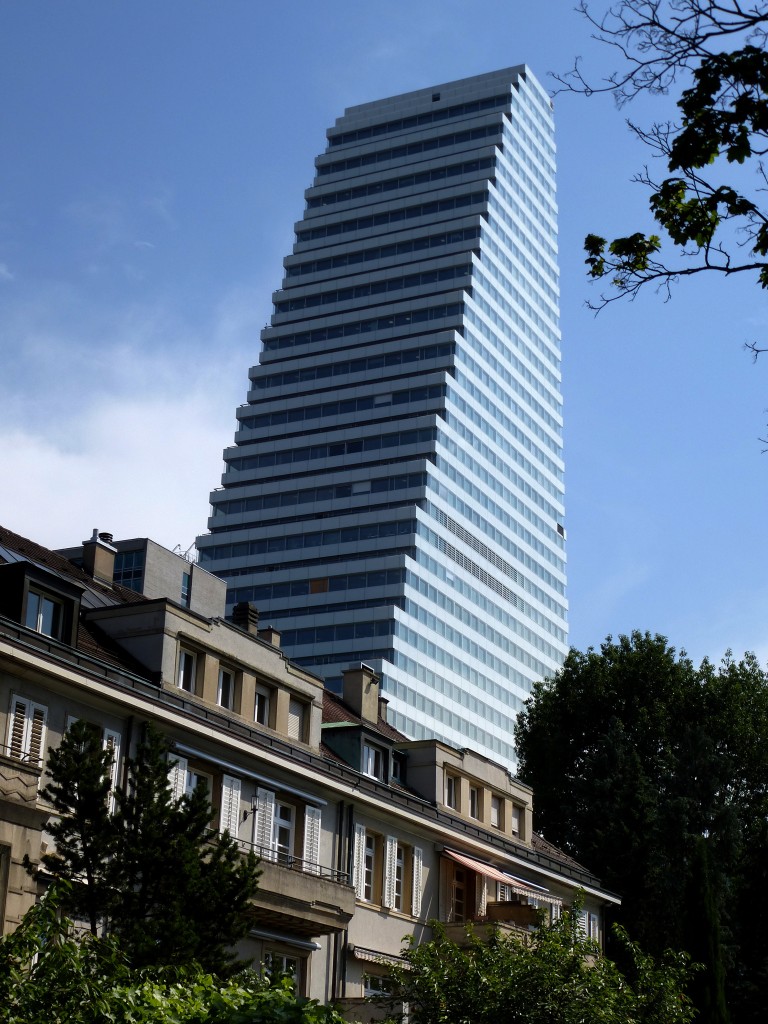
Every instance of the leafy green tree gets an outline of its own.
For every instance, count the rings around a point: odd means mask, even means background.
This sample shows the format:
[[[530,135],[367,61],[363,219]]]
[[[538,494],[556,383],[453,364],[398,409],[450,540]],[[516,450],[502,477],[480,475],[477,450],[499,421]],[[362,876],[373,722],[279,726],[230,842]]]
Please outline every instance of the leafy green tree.
[[[583,653],[572,650],[554,679],[538,683],[518,720],[516,734],[520,777],[534,788],[535,825],[545,836],[594,870],[608,887],[623,895],[618,920],[653,955],[670,948],[687,950],[706,965],[705,977],[697,981],[697,1005],[718,1022],[723,969],[730,1013],[734,1021],[761,1020],[747,1011],[746,993],[757,973],[768,965],[768,939],[758,931],[749,908],[751,890],[764,876],[768,847],[762,825],[768,818],[768,679],[752,655],[737,663],[729,658],[716,670],[706,660],[698,669],[662,637],[637,632]]]
[[[149,726],[134,758],[127,761],[127,786],[114,789],[115,813],[109,813],[110,755],[104,752],[94,730],[80,722],[67,731],[58,750],[49,751],[48,772],[52,779],[45,791],[61,818],[50,828],[56,841],[56,851],[41,858],[46,873],[73,882],[63,900],[66,912],[85,916],[94,935],[103,927],[120,940],[121,947],[132,968],[197,962],[207,970],[222,974],[231,970],[235,959],[231,947],[249,931],[248,903],[258,887],[258,859],[251,853],[244,856],[231,836],[211,830],[212,809],[205,789],[199,787],[190,795],[174,800],[169,783],[169,749],[166,739]]]
[[[737,0],[621,0],[596,17],[585,0],[578,5],[594,28],[594,37],[614,48],[621,67],[598,85],[586,80],[579,64],[559,79],[565,87],[581,92],[612,91],[621,106],[641,93],[664,94],[677,90],[678,121],[657,123],[646,129],[628,122],[636,135],[666,167],[668,176],[656,181],[646,170],[635,178],[650,190],[650,210],[659,232],[634,232],[610,241],[593,233],[585,241],[589,273],[595,279],[607,279],[616,289],[612,297],[633,296],[648,283],[667,289],[679,278],[708,271],[724,275],[753,274],[761,287],[768,287],[768,207],[764,201],[765,181],[762,161],[768,147],[768,56],[766,52],[767,0],[753,0],[748,6]],[[661,250],[664,236],[678,249],[675,257]],[[604,295],[594,309],[612,299]]]
[[[441,1024],[470,1021],[476,1024],[577,1024],[595,1020],[605,1024],[685,1024],[693,1018],[693,1009],[683,992],[692,969],[685,954],[666,954],[659,964],[621,935],[632,976],[625,975],[590,942],[579,937],[576,914],[566,911],[560,920],[525,936],[495,934],[489,941],[483,941],[470,930],[461,946],[448,938],[442,926],[434,923],[434,939],[405,949],[402,964],[391,967],[392,990],[386,997],[379,997],[395,1016],[399,1003],[407,1002],[412,1024]]]
[[[72,922],[61,914],[61,905],[69,896],[70,883],[59,882],[25,916],[18,929],[0,939],[0,1024],[105,1024],[202,1024],[203,1020],[209,1024],[344,1024],[342,1018],[331,1008],[295,995],[290,986],[246,971],[227,979],[216,978],[193,963],[171,967],[131,969],[117,941],[88,935],[78,937]]]

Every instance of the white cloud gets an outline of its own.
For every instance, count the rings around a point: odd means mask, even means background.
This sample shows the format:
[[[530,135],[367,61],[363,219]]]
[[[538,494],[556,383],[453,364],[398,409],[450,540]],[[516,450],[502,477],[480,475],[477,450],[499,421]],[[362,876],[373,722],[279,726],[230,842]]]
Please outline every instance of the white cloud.
[[[82,310],[70,293],[60,291],[42,296],[28,317],[18,308],[0,323],[0,334],[12,323],[17,362],[0,387],[0,523],[50,547],[78,543],[96,527],[119,536],[149,536],[170,548],[179,543],[185,550],[207,526],[209,491],[220,484],[223,448],[233,442],[235,406],[245,399],[247,367],[258,358],[258,334],[250,289],[245,288],[223,297],[211,324],[190,326],[163,307],[133,307],[115,311]]]
[[[8,267],[7,263],[3,262],[0,265],[0,281],[13,281],[15,278],[15,274],[11,272],[10,268]]]

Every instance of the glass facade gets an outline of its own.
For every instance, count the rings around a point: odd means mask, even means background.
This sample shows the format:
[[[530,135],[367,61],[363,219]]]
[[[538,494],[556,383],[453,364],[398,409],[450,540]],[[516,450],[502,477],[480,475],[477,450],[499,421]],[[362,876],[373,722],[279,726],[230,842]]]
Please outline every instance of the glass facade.
[[[514,768],[513,721],[535,680],[554,673],[567,652],[567,627],[554,144],[550,99],[526,68],[520,66],[348,109],[329,131],[280,287],[258,364],[250,369],[247,403],[239,408],[235,444],[224,452],[223,486],[212,493],[209,533],[197,539],[200,564],[228,581],[228,602],[255,601],[262,622],[281,630],[288,655],[323,676],[333,690],[350,664],[368,663],[380,674],[393,725],[416,739],[436,735],[459,747],[470,746]]]

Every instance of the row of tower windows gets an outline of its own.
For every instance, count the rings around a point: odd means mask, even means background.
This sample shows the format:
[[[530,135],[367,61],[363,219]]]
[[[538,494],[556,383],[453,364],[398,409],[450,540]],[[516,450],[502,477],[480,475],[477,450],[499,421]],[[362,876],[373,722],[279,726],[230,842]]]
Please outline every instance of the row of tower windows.
[[[510,276],[517,282],[518,275],[514,271],[510,274],[509,268],[505,267],[506,273],[493,261],[483,260],[482,264],[485,269],[490,272],[495,279],[500,282],[505,294],[513,298],[515,302],[537,326],[544,336],[552,340],[557,344],[558,340],[556,319],[552,315],[542,316],[537,307],[530,303],[524,296],[519,289],[510,283]]]
[[[426,125],[483,111],[497,109],[508,106],[510,101],[509,92],[500,95],[436,110],[421,114],[389,121],[373,126],[340,133],[329,137],[329,146],[334,147],[340,145],[363,140],[412,128]]]
[[[520,197],[542,227],[551,236],[556,237],[557,231],[553,223],[556,219],[557,211],[555,204],[539,189],[535,181],[528,173],[530,162],[521,157],[517,147],[513,146],[506,150],[499,146],[499,152],[503,154],[503,158],[499,163],[499,176],[513,188],[516,194]],[[522,182],[522,186],[518,183],[517,178]],[[510,172],[517,177],[511,177]],[[550,184],[550,195],[552,190]]]
[[[384,227],[404,221],[438,213],[448,212],[470,206],[483,204],[487,198],[487,190],[426,202],[393,210],[385,210],[374,215],[358,217],[334,222],[302,231],[298,231],[296,236],[298,242],[310,241],[334,236],[339,234],[353,232],[376,227]]]
[[[277,314],[304,310],[324,305],[349,301],[353,299],[375,295],[447,281],[462,280],[470,275],[471,265],[463,265],[444,268],[375,281],[371,281],[351,287],[336,289],[279,301],[273,305]]]
[[[528,292],[534,296],[541,291],[551,301],[553,310],[557,311],[559,307],[559,296],[557,288],[553,286],[552,282],[557,280],[557,274],[550,266],[543,262],[539,265],[546,270],[547,274],[542,273],[534,261],[529,258],[528,252],[524,251],[517,243],[516,239],[505,231],[501,223],[494,218],[491,222],[491,229],[501,240],[535,282],[535,290]],[[500,247],[488,232],[483,232],[483,240],[497,258],[509,269],[514,266]],[[493,212],[502,207],[495,198],[491,197],[488,208]],[[559,313],[555,312],[552,316],[554,320],[559,321]]]
[[[322,485],[316,487],[270,494],[264,494],[243,499],[243,511],[255,511],[272,508],[285,507],[312,502],[317,503],[351,497],[354,492],[352,483],[340,483],[333,485]],[[427,475],[424,471],[374,479],[370,481],[370,493],[379,493],[403,489],[424,488],[427,483]],[[223,502],[222,506],[229,506],[228,511],[236,511],[231,507],[239,502]]]
[[[547,349],[530,326],[514,311],[502,314],[483,295],[481,291],[474,296],[476,306],[499,331],[500,337],[510,342],[553,387],[557,388],[559,383],[556,372],[548,368],[532,351],[519,334],[523,334],[530,339],[542,350]],[[559,366],[559,360],[553,356],[551,361],[556,371]],[[503,353],[506,348],[497,344],[496,346]],[[494,294],[498,294],[496,289],[490,286],[490,291]],[[480,284],[485,283],[479,274],[478,279]],[[513,322],[517,330],[513,329],[509,321]],[[468,314],[467,319],[471,320]]]
[[[416,524],[415,518],[323,530],[278,536],[266,539],[261,538],[238,542],[213,545],[206,550],[209,558],[227,559],[267,553],[297,550],[322,546],[361,542],[390,537],[415,534]]]
[[[291,370],[254,377],[251,383],[252,390],[260,390],[333,377],[367,372],[386,367],[392,367],[441,358],[449,359],[453,354],[456,346],[453,342],[426,346],[393,352],[381,353],[358,359],[329,362],[313,365],[297,370]]]
[[[413,239],[409,239],[396,243],[381,245],[353,252],[346,252],[330,257],[312,260],[287,266],[285,276],[286,280],[309,274],[352,266],[361,263],[386,259],[411,253],[476,239],[480,237],[480,226],[475,226]]]
[[[323,328],[263,339],[263,351],[272,351],[309,343],[315,343],[382,330],[386,331],[396,327],[453,317],[461,317],[464,307],[462,301],[404,313],[338,324]]]
[[[502,131],[502,125],[498,123],[484,126],[394,147],[321,164],[316,168],[318,177],[368,166],[391,160],[407,158],[425,152],[500,135]]]
[[[500,165],[498,169],[499,175],[493,182],[504,202],[515,211],[515,216],[518,221],[518,232],[524,226],[529,237],[535,241],[544,251],[554,253],[556,244],[556,228],[547,221],[543,216],[533,200],[529,198],[526,190],[511,178],[511,172]],[[514,197],[510,191],[501,186],[501,171],[505,171],[504,179],[518,198]],[[529,210],[544,230],[545,234],[522,208],[524,206]]]
[[[231,460],[229,464],[240,470],[271,467],[327,458],[339,457],[364,452],[378,451],[421,443],[433,443],[436,438],[436,428],[424,428],[416,430],[407,430],[372,436],[284,450],[276,452],[266,452],[259,455],[249,456]]]
[[[488,210],[497,217],[510,228],[514,235],[520,237],[519,225],[514,218],[505,207],[504,203],[493,192],[489,192],[488,201]],[[557,275],[551,263],[545,257],[545,253],[554,260],[555,256],[551,246],[540,248],[530,245],[528,249],[529,254],[539,265],[546,274]]]
[[[371,394],[314,405],[288,409],[282,409],[261,415],[244,417],[241,421],[241,426],[254,429],[294,422],[307,422],[328,417],[334,417],[389,406],[399,406],[414,403],[423,403],[443,398],[446,393],[446,386],[442,384],[435,384],[379,394]],[[376,444],[372,439],[372,450]],[[398,444],[407,442],[392,442]]]
[[[333,192],[328,192],[318,196],[307,198],[307,209],[317,209],[353,200],[395,191],[450,178],[492,169],[495,164],[495,158],[487,157],[417,172],[381,181],[377,181]]]

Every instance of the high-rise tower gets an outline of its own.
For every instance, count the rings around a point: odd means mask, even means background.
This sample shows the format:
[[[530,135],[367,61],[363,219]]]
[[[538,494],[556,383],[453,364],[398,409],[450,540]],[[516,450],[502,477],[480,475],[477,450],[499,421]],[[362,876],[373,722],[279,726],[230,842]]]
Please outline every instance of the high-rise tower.
[[[228,580],[230,603],[254,600],[264,621],[280,630],[287,653],[337,686],[344,668],[365,661],[379,672],[394,725],[414,737],[436,735],[513,764],[512,723],[534,680],[554,673],[567,651],[553,123],[550,100],[528,70],[521,66],[349,108],[330,131],[285,270],[245,405],[239,408],[235,445],[224,452],[223,488],[213,492],[210,533],[197,540],[201,565]]]

